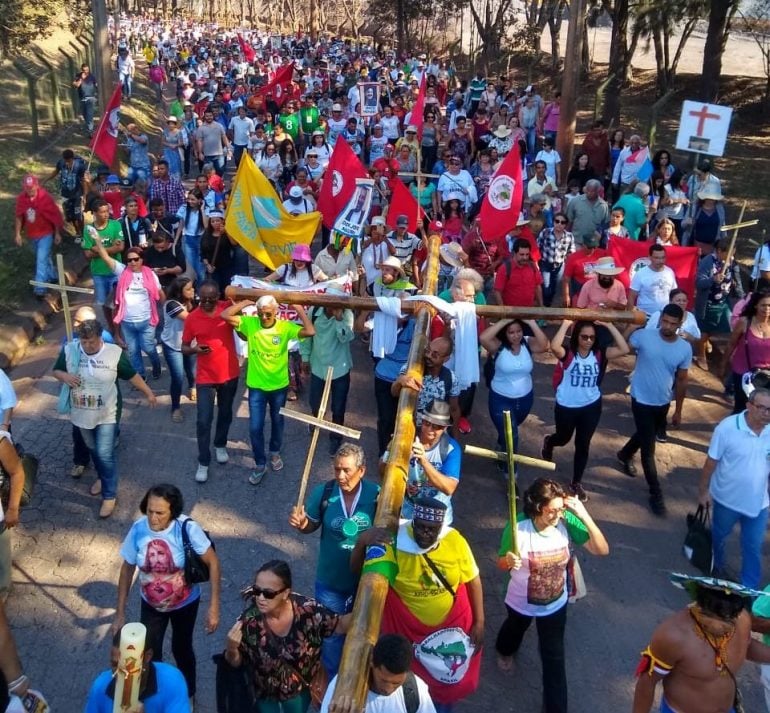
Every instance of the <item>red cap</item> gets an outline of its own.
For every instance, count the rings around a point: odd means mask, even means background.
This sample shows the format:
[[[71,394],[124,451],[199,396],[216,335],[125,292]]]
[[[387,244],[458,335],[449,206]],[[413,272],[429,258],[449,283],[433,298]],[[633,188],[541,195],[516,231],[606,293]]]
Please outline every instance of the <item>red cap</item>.
[[[39,186],[39,181],[37,177],[33,174],[29,174],[24,177],[22,184],[23,188],[33,188]]]
[[[430,222],[429,227],[429,231],[431,234],[436,233],[441,233],[444,228],[442,221],[435,220]]]

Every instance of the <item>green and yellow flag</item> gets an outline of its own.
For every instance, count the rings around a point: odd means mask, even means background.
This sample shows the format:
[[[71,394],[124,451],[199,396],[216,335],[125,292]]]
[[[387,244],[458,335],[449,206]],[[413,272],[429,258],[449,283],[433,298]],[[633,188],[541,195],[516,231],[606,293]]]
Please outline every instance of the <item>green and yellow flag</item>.
[[[225,223],[227,233],[251,255],[272,270],[288,262],[295,246],[299,244],[310,245],[321,223],[321,212],[316,212],[295,216],[288,213],[272,185],[248,154],[244,153],[236,174],[226,212]]]

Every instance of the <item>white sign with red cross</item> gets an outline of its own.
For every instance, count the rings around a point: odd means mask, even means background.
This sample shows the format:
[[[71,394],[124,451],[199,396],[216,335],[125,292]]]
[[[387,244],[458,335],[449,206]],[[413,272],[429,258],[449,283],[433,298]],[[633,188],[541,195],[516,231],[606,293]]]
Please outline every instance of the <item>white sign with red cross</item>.
[[[723,156],[732,114],[732,108],[686,100],[683,104],[676,144],[676,150],[692,151],[713,156]]]

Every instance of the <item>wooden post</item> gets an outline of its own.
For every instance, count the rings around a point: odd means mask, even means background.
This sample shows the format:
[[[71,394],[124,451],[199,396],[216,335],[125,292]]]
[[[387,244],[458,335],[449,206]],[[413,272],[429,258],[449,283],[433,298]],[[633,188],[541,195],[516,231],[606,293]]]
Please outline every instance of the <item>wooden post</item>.
[[[333,702],[344,696],[352,696],[355,702],[355,710],[364,710],[368,684],[368,673],[372,647],[378,638],[381,618],[389,585],[387,579],[381,575],[369,572],[362,576],[358,588],[350,628],[345,642]],[[403,499],[411,449],[415,434],[414,413],[417,402],[417,392],[411,389],[402,389],[399,397],[395,430],[385,467],[382,490],[379,497],[374,526],[386,528],[395,535]],[[434,311],[428,304],[422,303],[413,318],[417,321],[406,367],[406,375],[421,379],[423,374],[423,356],[430,324]],[[424,275],[424,292],[435,295],[439,268],[439,235],[431,235],[428,240],[428,258]]]
[[[514,453],[514,442],[512,420],[510,409],[503,411],[505,432],[506,449],[508,473],[508,497],[509,515],[511,530],[511,552],[518,556],[519,552],[517,538],[516,479]]]

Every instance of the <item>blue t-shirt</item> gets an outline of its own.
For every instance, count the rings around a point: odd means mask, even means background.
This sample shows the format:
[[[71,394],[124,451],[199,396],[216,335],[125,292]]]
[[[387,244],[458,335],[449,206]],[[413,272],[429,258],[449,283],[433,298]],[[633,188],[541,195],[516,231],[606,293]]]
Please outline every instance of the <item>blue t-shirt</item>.
[[[409,472],[407,478],[407,486],[402,505],[401,518],[411,520],[414,513],[414,502],[421,498],[434,498],[446,504],[447,508],[444,525],[452,525],[453,515],[451,496],[440,491],[428,482],[422,467],[413,457],[410,461]],[[461,449],[459,443],[445,432],[435,446],[426,452],[427,459],[441,474],[459,481],[461,469]],[[413,495],[409,493],[409,488],[414,485],[415,479],[419,479],[419,491]]]
[[[145,697],[140,697],[145,713],[191,713],[186,682],[181,672],[173,665],[153,661],[151,665],[154,670],[154,682],[152,674],[148,675],[147,689],[144,694],[150,693]],[[84,713],[112,713],[114,690],[110,685],[113,680],[112,670],[107,670],[98,675],[90,689]],[[107,690],[109,686],[113,695],[108,695]]]
[[[378,362],[375,371],[375,377],[391,383],[395,382],[403,365],[407,362],[409,352],[414,333],[415,323],[414,319],[409,319],[403,327],[398,333],[396,345],[393,351]]]
[[[673,387],[677,371],[681,369],[688,369],[692,361],[692,349],[689,343],[682,339],[677,338],[673,343],[662,339],[659,330],[649,330],[641,329],[632,333],[628,341],[637,353],[636,365],[631,381],[631,396],[639,403],[652,406],[660,406],[669,404],[673,396]]]

